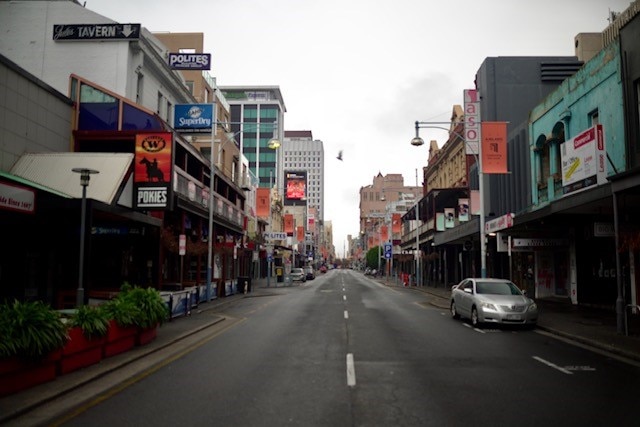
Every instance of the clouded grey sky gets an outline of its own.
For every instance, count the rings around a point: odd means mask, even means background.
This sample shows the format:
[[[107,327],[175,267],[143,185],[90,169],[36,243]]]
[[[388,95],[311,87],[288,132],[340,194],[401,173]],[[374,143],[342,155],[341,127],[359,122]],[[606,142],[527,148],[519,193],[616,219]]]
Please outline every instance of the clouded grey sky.
[[[212,54],[212,74],[220,85],[279,85],[287,108],[285,130],[312,130],[314,138],[325,142],[325,219],[332,221],[336,251],[342,256],[347,234],[357,235],[359,216],[359,188],[370,184],[376,174],[401,173],[406,185],[416,185],[416,171],[427,164],[428,144],[419,148],[410,145],[415,121],[448,121],[454,104],[462,104],[462,90],[474,87],[475,74],[486,56],[574,56],[574,36],[582,32],[601,32],[608,24],[609,11],[624,11],[630,0],[459,0],[455,2],[440,0],[180,0],[86,0],[87,8],[121,23],[139,23],[152,32],[204,32],[206,52]],[[444,131],[423,129],[421,135],[425,141],[436,139],[441,146],[448,138]],[[344,150],[344,162],[335,159],[339,150]]]

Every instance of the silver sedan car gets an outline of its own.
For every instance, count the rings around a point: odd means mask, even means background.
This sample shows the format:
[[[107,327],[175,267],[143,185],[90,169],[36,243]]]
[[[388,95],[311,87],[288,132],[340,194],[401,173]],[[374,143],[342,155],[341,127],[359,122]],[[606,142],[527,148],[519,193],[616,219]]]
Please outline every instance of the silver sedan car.
[[[538,315],[538,309],[536,303],[525,295],[514,283],[505,279],[481,278],[468,278],[463,280],[458,284],[452,287],[450,309],[452,317],[456,319],[462,317],[470,319],[473,326],[479,326],[485,323],[504,324],[517,324],[533,326],[537,323]]]

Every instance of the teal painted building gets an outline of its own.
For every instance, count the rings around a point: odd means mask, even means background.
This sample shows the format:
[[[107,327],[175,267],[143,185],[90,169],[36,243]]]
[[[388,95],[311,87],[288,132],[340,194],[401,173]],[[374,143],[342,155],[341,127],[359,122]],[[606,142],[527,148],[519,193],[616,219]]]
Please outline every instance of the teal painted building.
[[[584,304],[612,307],[616,304],[617,284],[616,247],[613,220],[613,202],[609,178],[624,171],[626,167],[626,153],[620,43],[614,42],[606,46],[574,75],[566,80],[530,112],[529,133],[532,205],[528,212],[514,219],[513,242],[515,251],[527,250],[532,253],[531,270],[536,298],[555,297],[565,299],[573,304]]]

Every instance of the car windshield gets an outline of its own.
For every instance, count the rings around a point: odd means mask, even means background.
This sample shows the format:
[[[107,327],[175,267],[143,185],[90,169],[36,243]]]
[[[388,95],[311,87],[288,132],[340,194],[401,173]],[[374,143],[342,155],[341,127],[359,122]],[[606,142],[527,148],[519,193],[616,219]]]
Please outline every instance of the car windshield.
[[[521,295],[521,293],[517,286],[511,282],[506,281],[504,282],[498,282],[478,281],[476,284],[476,292],[479,294],[509,295]]]

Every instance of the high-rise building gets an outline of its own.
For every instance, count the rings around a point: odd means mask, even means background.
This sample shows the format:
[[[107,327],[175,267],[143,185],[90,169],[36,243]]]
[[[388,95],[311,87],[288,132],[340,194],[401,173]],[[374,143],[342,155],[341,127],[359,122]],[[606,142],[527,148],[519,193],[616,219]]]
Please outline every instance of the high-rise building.
[[[281,149],[282,168],[285,178],[285,184],[287,188],[287,197],[285,197],[285,211],[293,215],[297,225],[302,225],[305,231],[304,250],[308,257],[312,257],[314,263],[319,262],[321,258],[326,261],[328,251],[325,239],[324,229],[324,155],[323,142],[319,140],[314,140],[311,131],[285,131]],[[304,188],[301,198],[297,200],[290,197],[290,186],[301,179],[304,180]]]
[[[306,171],[307,177],[307,189],[306,193],[307,205],[310,208],[315,208],[318,216],[315,220],[322,221],[324,218],[324,150],[322,141],[313,139],[311,131],[285,131],[282,148],[283,171]]]
[[[250,169],[257,178],[259,187],[271,187],[275,184],[278,188],[282,188],[282,174],[279,167],[281,155],[278,149],[269,148],[269,143],[273,138],[281,140],[284,134],[284,115],[286,109],[279,86],[220,86],[219,88],[230,105],[231,119],[228,130],[234,134],[242,152],[248,160]]]

